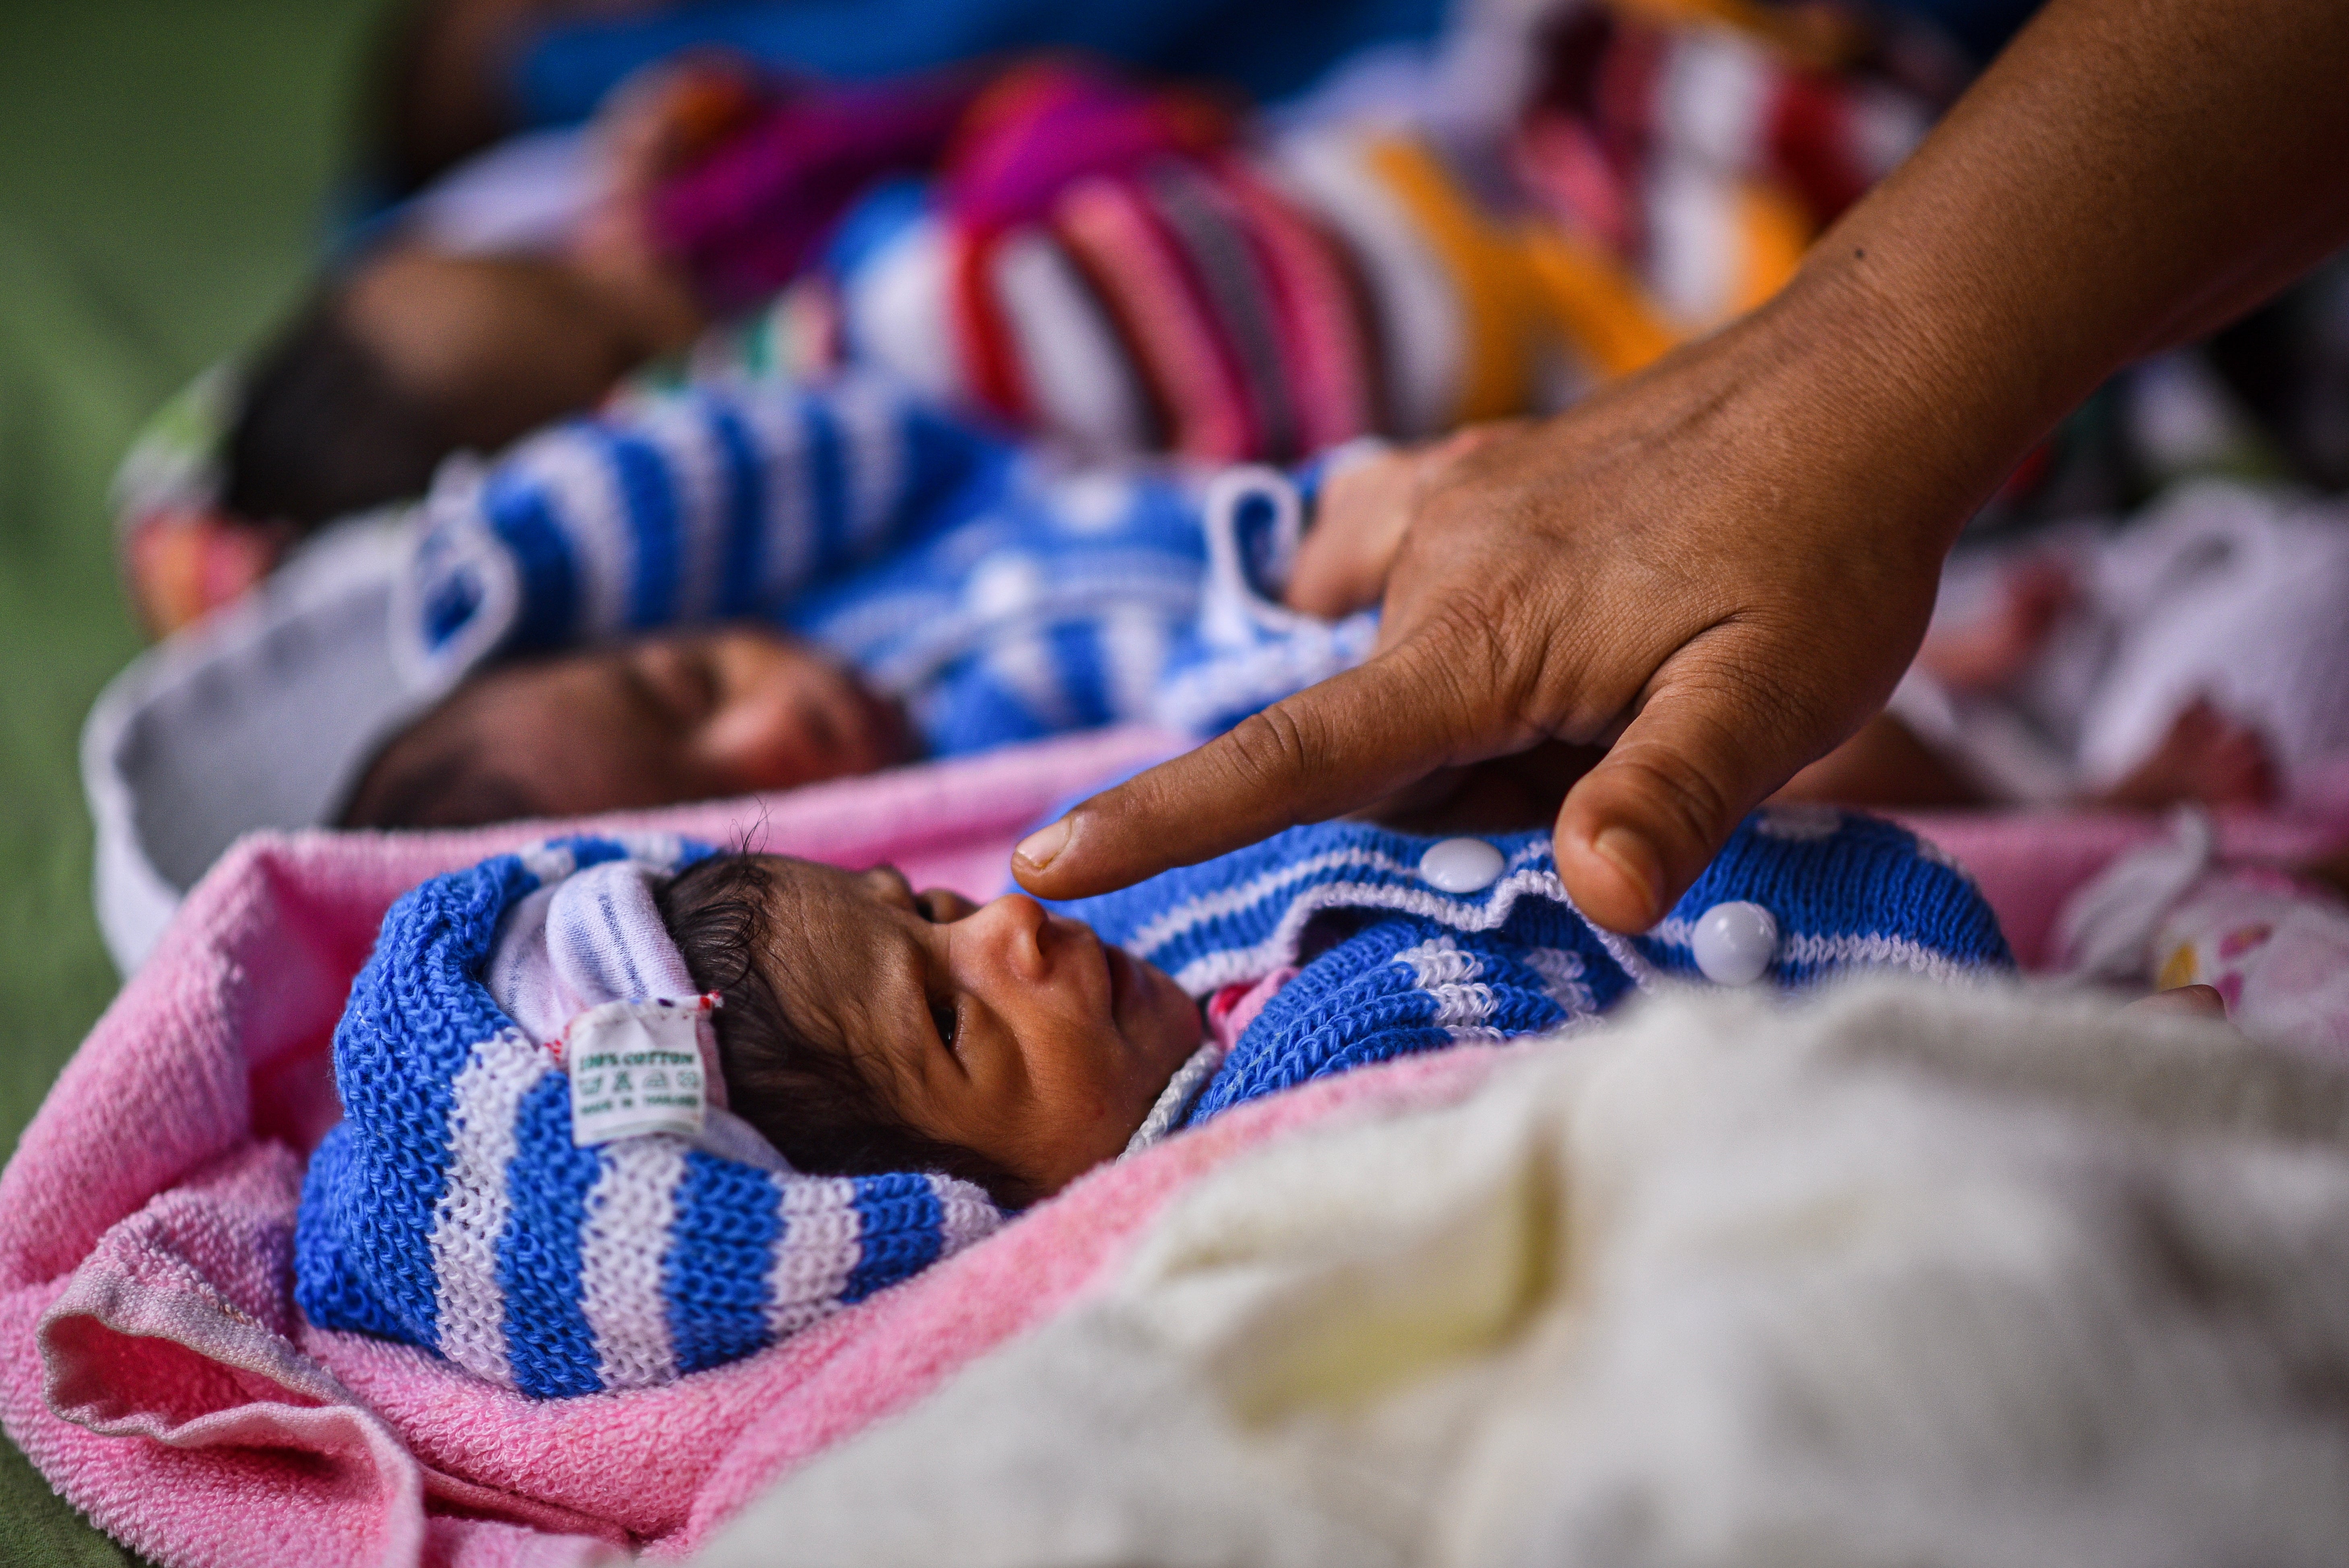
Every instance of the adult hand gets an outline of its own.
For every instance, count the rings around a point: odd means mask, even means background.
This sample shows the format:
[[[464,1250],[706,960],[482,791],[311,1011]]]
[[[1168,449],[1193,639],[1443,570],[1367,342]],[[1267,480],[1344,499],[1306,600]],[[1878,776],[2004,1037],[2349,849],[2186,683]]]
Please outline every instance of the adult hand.
[[[1547,739],[1612,746],[1568,796],[1557,835],[1561,875],[1585,912],[1616,929],[1643,929],[1702,868],[1742,814],[1794,770],[1838,741],[1880,704],[1922,634],[1951,519],[1963,517],[1981,475],[1895,446],[1905,419],[1884,397],[1914,377],[1895,354],[1864,360],[1862,378],[1842,373],[1843,336],[1817,333],[1810,316],[1833,305],[1806,293],[1549,422],[1500,433],[1461,453],[1425,487],[1387,583],[1381,652],[1362,667],[1274,706],[1216,740],[1078,809],[1057,855],[1023,845],[1020,879],[1036,892],[1069,897],[1369,803],[1432,772],[1513,753]]]
[[[1915,652],[1946,546],[2007,467],[2119,363],[2216,326],[2348,239],[2349,9],[2332,0],[2053,0],[1904,167],[1818,242],[1795,282],[1762,311],[1553,421],[1470,452],[1419,501],[1387,586],[1381,648],[1369,664],[1281,703],[1204,747],[1084,803],[1019,846],[1014,872],[1035,893],[1063,898],[1101,891],[1380,799],[1436,769],[1514,752],[1546,738],[1609,744],[1607,758],[1569,791],[1557,823],[1559,873],[1585,913],[1616,930],[1643,929],[1691,882],[1747,808],[1867,718]]]

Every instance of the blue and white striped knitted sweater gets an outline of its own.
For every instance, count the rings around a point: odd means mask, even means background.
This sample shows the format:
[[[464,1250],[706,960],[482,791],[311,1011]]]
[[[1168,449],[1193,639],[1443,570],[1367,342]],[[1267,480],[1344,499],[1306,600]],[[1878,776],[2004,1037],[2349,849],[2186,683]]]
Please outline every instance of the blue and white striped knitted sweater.
[[[481,977],[502,919],[534,892],[586,867],[626,857],[670,872],[710,851],[672,838],[558,840],[427,882],[393,905],[337,1030],[333,1053],[346,1118],[312,1157],[296,1231],[295,1301],[313,1323],[423,1345],[475,1374],[543,1398],[645,1386],[750,1354],[991,1233],[1001,1217],[977,1187],[940,1175],[824,1178],[722,1154],[667,1132],[574,1148],[565,1066],[502,1011]],[[1438,891],[1417,870],[1429,841],[1353,823],[1310,827],[1123,892],[1061,906],[1199,995],[1306,957],[1304,970],[1268,1005],[1189,1111],[1191,1120],[1332,1072],[1454,1043],[1537,1033],[1593,1017],[1659,975],[1692,975],[1688,924],[1713,903],[1748,899],[1774,911],[1784,936],[1773,978],[1788,986],[1861,965],[1949,975],[2009,962],[1993,917],[1971,883],[1899,828],[1864,817],[1798,810],[1757,813],[1661,926],[1629,942],[1590,927],[1563,897],[1543,834],[1500,837],[1501,876],[1473,894]]]
[[[1362,658],[1376,635],[1372,614],[1330,625],[1279,609],[1264,592],[1280,577],[1303,524],[1299,485],[1268,469],[1239,469],[1212,482],[1163,465],[1069,472],[867,378],[812,388],[776,379],[698,387],[549,429],[488,468],[453,465],[435,486],[396,625],[420,686],[437,689],[490,659],[746,616],[766,617],[832,651],[877,692],[903,700],[933,757],[1126,720],[1151,719],[1203,734]]]
[[[1136,956],[1160,965],[1194,996],[1308,959],[1252,1022],[1188,1112],[1191,1124],[1237,1103],[1338,1071],[1459,1042],[1499,1040],[1586,1022],[1659,978],[1698,978],[1689,940],[1695,920],[1719,903],[1758,903],[1776,918],[1781,943],[1767,977],[1788,988],[1856,968],[1891,968],[1945,977],[2013,964],[1993,913],[1966,877],[1901,827],[1863,815],[1804,807],[1764,810],[1748,819],[1662,923],[1630,940],[1595,927],[1572,908],[1558,880],[1546,831],[1495,836],[1503,868],[1493,884],[1470,893],[1445,892],[1420,875],[1420,859],[1435,841],[1352,822],[1295,828],[1263,843],[1119,892],[1057,906]]]
[[[1001,1216],[978,1188],[947,1177],[914,1173],[854,1178],[813,1177],[713,1154],[678,1134],[649,1134],[574,1148],[568,1078],[553,1050],[522,1034],[480,978],[502,916],[531,892],[581,868],[625,857],[672,871],[710,852],[671,838],[576,838],[553,841],[424,883],[393,905],[336,1034],[333,1058],[346,1117],[316,1150],[305,1180],[295,1237],[295,1302],[312,1323],[423,1345],[474,1374],[542,1398],[647,1386],[743,1357],[913,1274],[997,1227]]]

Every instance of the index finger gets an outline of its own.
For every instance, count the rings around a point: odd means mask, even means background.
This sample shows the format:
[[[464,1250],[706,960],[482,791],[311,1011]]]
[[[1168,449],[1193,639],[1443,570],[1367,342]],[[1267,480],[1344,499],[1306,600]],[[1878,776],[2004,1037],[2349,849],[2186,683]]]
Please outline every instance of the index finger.
[[[1275,704],[1195,749],[1086,800],[1019,845],[1011,863],[1020,884],[1039,896],[1063,900],[1104,892],[1257,841],[1290,826],[1336,816],[1368,804],[1464,756],[1474,738],[1458,690],[1430,677],[1423,663],[1398,648]]]

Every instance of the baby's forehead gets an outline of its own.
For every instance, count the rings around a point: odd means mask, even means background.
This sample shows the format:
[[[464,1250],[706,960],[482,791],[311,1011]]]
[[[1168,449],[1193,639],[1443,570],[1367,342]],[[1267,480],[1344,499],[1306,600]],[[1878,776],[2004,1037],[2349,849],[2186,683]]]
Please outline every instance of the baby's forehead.
[[[853,870],[810,859],[777,853],[762,853],[752,857],[770,873],[765,880],[769,913],[787,930],[790,923],[800,924],[799,935],[815,947],[836,945],[829,937],[864,936],[877,930],[900,928],[905,924],[903,905],[889,895],[892,889],[905,887],[905,879],[895,867],[884,865]]]
[[[907,995],[919,996],[922,954],[905,913],[884,894],[890,879],[903,882],[892,867],[850,870],[792,855],[761,854],[751,857],[763,871],[763,926],[767,939],[754,957],[769,982],[808,1022],[823,1019],[821,1033],[853,1042],[897,1011]]]
[[[486,668],[462,684],[438,713],[446,727],[476,743],[554,751],[568,756],[620,754],[644,743],[644,738],[660,730],[652,698],[632,679],[624,645],[563,651],[519,658]]]

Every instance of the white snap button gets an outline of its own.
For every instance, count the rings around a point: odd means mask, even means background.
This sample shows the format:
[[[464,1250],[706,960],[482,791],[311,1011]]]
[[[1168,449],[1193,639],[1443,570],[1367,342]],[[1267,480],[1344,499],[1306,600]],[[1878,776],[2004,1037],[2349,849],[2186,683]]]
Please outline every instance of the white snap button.
[[[1747,985],[1760,979],[1776,955],[1779,941],[1778,924],[1768,909],[1750,902],[1729,902],[1712,906],[1698,919],[1691,934],[1691,948],[1697,966],[1708,980],[1725,985]]]
[[[1499,877],[1505,863],[1500,851],[1482,839],[1461,837],[1438,841],[1425,851],[1419,864],[1420,875],[1432,885],[1447,892],[1468,893],[1488,887]]]

